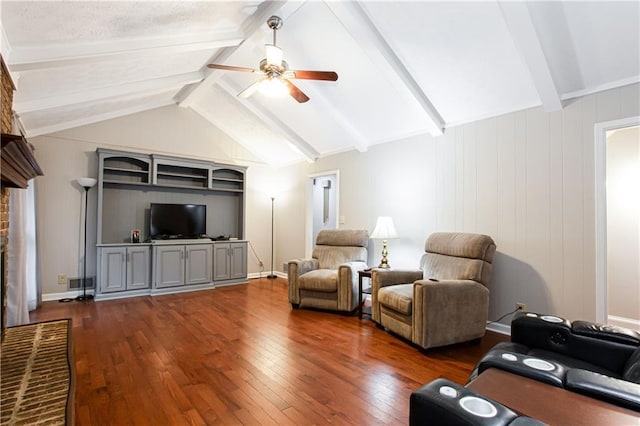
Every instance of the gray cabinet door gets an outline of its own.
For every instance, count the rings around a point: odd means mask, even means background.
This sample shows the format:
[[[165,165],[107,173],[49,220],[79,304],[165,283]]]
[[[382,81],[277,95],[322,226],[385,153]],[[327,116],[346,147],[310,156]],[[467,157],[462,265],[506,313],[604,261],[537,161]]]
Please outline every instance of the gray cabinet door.
[[[229,280],[231,275],[230,268],[231,268],[230,261],[230,243],[214,243],[214,252],[213,256],[214,262],[214,281]]]
[[[246,278],[247,274],[247,246],[245,242],[241,242],[237,243],[230,243],[230,279],[239,279]]]
[[[185,284],[191,284],[208,283],[212,281],[212,274],[211,270],[212,262],[212,257],[211,244],[198,244],[186,246],[185,273]]]
[[[158,288],[179,286],[184,285],[184,253],[185,249],[183,245],[177,246],[161,246],[155,247],[155,287]]]
[[[100,280],[100,289],[101,293],[106,293],[111,292],[122,291],[126,289],[126,247],[109,247],[109,248],[100,248],[101,265]]]
[[[127,247],[127,277],[126,286],[127,290],[144,289],[149,288],[149,273],[150,269],[149,262],[149,247]]]

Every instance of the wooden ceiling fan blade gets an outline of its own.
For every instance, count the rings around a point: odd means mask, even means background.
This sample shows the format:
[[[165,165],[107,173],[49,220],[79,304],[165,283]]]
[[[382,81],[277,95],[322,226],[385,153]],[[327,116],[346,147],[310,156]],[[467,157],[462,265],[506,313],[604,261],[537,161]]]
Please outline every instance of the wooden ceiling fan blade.
[[[247,98],[257,91],[260,86],[260,84],[266,79],[264,78],[259,80],[258,80],[246,88],[237,95],[240,98]]]
[[[252,72],[258,72],[258,70],[246,67],[231,66],[227,65],[215,64],[208,64],[207,67],[213,69],[227,70],[231,71]]]
[[[330,81],[337,81],[338,77],[337,73],[332,71],[320,71],[298,70],[292,70],[287,72],[287,78],[300,79],[319,80]]]
[[[303,103],[307,102],[310,98],[305,94],[296,86],[290,81],[287,79],[282,79],[282,80],[285,84],[289,90],[289,94],[298,102]]]

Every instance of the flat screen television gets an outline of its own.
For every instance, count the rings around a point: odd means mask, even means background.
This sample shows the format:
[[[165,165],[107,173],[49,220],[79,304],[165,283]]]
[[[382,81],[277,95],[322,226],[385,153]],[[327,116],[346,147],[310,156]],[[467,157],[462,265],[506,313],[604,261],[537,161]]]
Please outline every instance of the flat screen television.
[[[157,239],[188,238],[196,238],[206,234],[206,205],[186,204],[175,204],[151,203],[150,208],[150,239]]]

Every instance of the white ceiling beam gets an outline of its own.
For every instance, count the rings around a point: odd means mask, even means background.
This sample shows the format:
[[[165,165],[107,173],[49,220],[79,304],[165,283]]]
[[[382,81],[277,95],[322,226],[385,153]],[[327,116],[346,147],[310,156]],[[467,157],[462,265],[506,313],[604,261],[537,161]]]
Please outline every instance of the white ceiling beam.
[[[563,109],[562,100],[552,77],[550,67],[539,39],[526,2],[510,1],[499,1],[498,4],[515,45],[518,49],[528,69],[545,110],[550,112]]]
[[[0,52],[2,55],[4,59],[5,63],[7,63],[7,59],[10,55],[12,50],[2,23],[0,21]]]
[[[195,83],[202,80],[203,76],[201,72],[195,72],[148,80],[128,83],[119,85],[87,90],[42,98],[23,100],[15,100],[13,106],[14,110],[20,114],[36,111],[82,103],[138,94],[150,95],[166,91],[172,89],[177,89],[181,88],[185,85]]]
[[[263,164],[270,164],[261,157],[262,156],[257,155],[252,151],[252,147],[245,143],[245,139],[237,130],[237,126],[232,125],[224,120],[222,120],[210,111],[205,108],[203,108],[198,104],[194,104],[189,108],[198,114],[204,119],[231,138],[234,141],[247,150],[251,155],[255,156],[258,160],[253,160],[252,163]]]
[[[366,152],[369,146],[366,140],[362,135],[349,121],[344,114],[341,113],[340,110],[330,103],[325,96],[320,93],[320,90],[314,90],[312,98],[310,102],[313,102],[315,107],[334,120],[349,137],[348,143],[354,148],[360,152]]]
[[[396,75],[419,104],[427,115],[430,133],[434,135],[442,135],[445,127],[445,122],[422,89],[379,31],[366,11],[359,2],[351,1],[338,2],[334,1],[325,1],[326,5],[338,19],[346,29],[379,68],[392,71]]]
[[[99,122],[148,110],[175,104],[173,99],[147,102],[133,107],[116,110],[105,113],[83,117],[79,119],[56,123],[55,125],[45,126],[38,128],[29,128],[24,124],[23,117],[17,116],[23,129],[27,129],[25,137],[32,137],[52,133]]]
[[[310,162],[314,162],[320,157],[320,153],[303,138],[290,128],[275,114],[268,109],[249,99],[241,99],[236,96],[242,89],[234,86],[220,79],[217,83],[221,88],[234,97],[275,132],[279,133],[287,139],[292,145],[296,149]]]
[[[194,37],[182,37],[171,39],[165,38],[143,39],[132,39],[99,43],[81,43],[49,46],[27,47],[14,47],[6,61],[11,71],[16,72],[44,69],[114,60],[139,60],[141,54],[151,54],[161,56],[172,55],[185,52],[205,50],[213,50],[238,45],[243,39],[237,34],[231,34],[227,33],[214,39],[208,38],[201,41],[202,36]]]
[[[266,22],[268,18],[286,4],[286,1],[269,1],[261,4],[253,15],[243,23],[242,29],[243,39],[240,43],[231,47],[227,47],[222,49],[207,62],[219,63],[223,62],[236,52],[239,47]],[[201,96],[207,92],[219,79],[222,76],[223,72],[219,70],[212,70],[206,69],[208,73],[207,77],[198,85],[184,96],[177,104],[182,107],[189,107]]]

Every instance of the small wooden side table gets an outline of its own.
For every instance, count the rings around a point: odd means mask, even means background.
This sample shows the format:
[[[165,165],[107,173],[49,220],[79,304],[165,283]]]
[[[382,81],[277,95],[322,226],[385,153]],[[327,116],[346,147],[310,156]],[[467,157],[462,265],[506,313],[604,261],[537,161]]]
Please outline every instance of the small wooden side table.
[[[363,305],[364,301],[363,300],[363,294],[371,294],[371,285],[367,288],[363,288],[363,278],[369,278],[370,281],[372,276],[372,272],[371,268],[366,270],[362,270],[358,271],[358,276],[359,290],[358,294],[359,296],[359,300],[358,309],[359,319],[363,319],[363,315],[369,315],[371,318],[371,307],[365,309]]]

